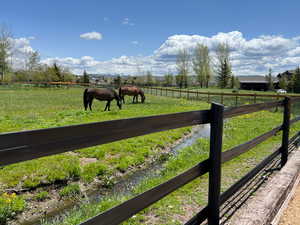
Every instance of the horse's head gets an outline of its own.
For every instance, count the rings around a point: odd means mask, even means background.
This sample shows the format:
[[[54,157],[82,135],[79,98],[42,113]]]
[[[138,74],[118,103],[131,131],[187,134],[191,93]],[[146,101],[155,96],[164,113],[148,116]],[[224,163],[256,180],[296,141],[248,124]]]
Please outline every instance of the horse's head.
[[[143,91],[141,90],[140,91],[141,101],[143,104],[146,98]]]

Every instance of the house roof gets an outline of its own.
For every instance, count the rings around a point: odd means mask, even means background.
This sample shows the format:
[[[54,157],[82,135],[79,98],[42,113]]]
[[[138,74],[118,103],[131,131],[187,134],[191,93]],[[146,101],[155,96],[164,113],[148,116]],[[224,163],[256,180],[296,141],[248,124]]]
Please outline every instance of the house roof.
[[[265,76],[255,75],[251,75],[247,76],[238,76],[238,78],[241,84],[242,83],[268,83],[266,79],[265,80]],[[275,83],[279,82],[278,81],[278,78],[274,77],[273,76],[274,82]]]

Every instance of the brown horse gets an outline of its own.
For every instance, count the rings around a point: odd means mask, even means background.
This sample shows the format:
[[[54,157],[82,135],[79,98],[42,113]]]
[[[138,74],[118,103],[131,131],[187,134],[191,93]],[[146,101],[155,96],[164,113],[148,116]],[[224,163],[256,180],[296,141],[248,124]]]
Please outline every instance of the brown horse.
[[[108,108],[108,111],[110,111],[110,104],[112,100],[116,99],[119,109],[123,108],[122,107],[122,102],[119,96],[115,90],[106,88],[99,89],[93,88],[89,88],[84,90],[83,99],[85,109],[86,111],[89,105],[90,110],[92,110],[92,103],[94,98],[100,101],[107,101],[107,102],[106,106],[104,110],[105,112]]]
[[[123,101],[124,104],[125,102],[124,96],[126,95],[133,96],[133,101],[132,103],[136,102],[137,104],[138,100],[138,95],[142,96],[141,97],[141,101],[143,104],[145,100],[145,96],[143,90],[138,87],[134,86],[123,86],[119,88],[119,96]]]

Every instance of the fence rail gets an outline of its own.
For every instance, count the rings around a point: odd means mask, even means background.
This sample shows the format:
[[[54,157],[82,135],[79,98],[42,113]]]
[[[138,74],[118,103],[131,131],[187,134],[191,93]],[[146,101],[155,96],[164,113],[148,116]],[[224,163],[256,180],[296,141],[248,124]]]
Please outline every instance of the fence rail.
[[[288,151],[288,144],[296,139],[296,136],[289,140],[289,133],[290,125],[299,121],[300,116],[290,120],[290,110],[291,104],[300,99],[294,99],[286,98],[282,101],[271,102],[227,108],[222,105],[213,103],[210,110],[195,111],[161,115],[109,121],[85,124],[60,127],[27,131],[7,133],[0,134],[0,164],[1,166],[45,156],[56,154],[80,148],[93,146],[142,135],[193,125],[210,123],[211,127],[210,142],[210,153],[209,158],[164,183],[157,186],[131,199],[88,220],[81,224],[88,225],[116,225],[126,220],[135,214],[161,199],[172,192],[195,179],[209,172],[209,198],[208,205],[190,220],[186,224],[190,225],[195,224],[199,224],[207,218],[209,225],[219,225],[219,208],[223,203],[252,178],[266,165],[278,155],[282,155],[281,162],[282,167],[286,163]],[[245,114],[273,108],[275,107],[284,107],[284,117],[283,124],[245,143],[239,145],[222,153],[223,120]],[[279,131],[283,131],[281,147],[265,159],[251,171],[238,181],[222,194],[220,192],[221,172],[221,164],[226,162],[248,151],[259,144],[278,133]]]
[[[155,95],[184,98],[189,99],[202,100],[206,99],[206,101],[210,103],[212,100],[213,96],[218,96],[220,97],[219,101],[222,105],[224,102],[224,97],[230,97],[234,98],[234,105],[238,107],[239,98],[242,97],[247,97],[251,98],[254,104],[258,102],[258,97],[272,99],[278,101],[278,100],[286,97],[293,98],[300,98],[300,95],[282,94],[263,94],[251,93],[247,94],[241,93],[237,93],[215,92],[208,92],[198,91],[186,90],[170,88],[153,87],[149,86],[143,86],[144,90],[148,93],[154,95]]]

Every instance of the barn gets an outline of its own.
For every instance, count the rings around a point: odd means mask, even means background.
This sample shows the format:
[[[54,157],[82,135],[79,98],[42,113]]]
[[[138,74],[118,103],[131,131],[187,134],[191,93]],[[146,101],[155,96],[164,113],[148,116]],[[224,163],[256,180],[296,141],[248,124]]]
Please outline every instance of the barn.
[[[238,77],[240,84],[240,89],[249,90],[265,91],[268,90],[268,83],[265,78],[265,76],[254,75],[252,76],[238,76]],[[277,89],[279,88],[279,83],[278,78],[274,77],[274,88]]]

